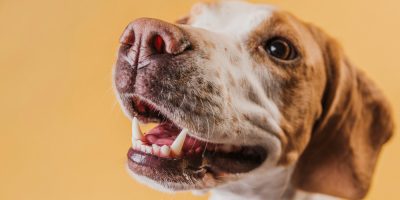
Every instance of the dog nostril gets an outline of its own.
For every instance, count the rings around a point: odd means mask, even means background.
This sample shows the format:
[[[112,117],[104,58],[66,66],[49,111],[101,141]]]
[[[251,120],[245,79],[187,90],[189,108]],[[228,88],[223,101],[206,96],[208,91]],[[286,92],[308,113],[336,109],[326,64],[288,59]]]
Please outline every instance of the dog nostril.
[[[153,39],[153,46],[157,53],[161,53],[160,54],[165,52],[165,43],[163,39],[160,35],[156,35]]]
[[[129,31],[128,34],[122,36],[121,43],[126,45],[133,46],[135,41],[135,35],[133,31]]]

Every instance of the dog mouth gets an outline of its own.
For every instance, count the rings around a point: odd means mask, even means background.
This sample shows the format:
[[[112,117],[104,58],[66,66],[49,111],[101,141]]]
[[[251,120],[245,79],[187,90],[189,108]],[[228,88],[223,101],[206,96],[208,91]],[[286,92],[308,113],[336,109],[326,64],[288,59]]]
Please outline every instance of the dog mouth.
[[[260,146],[233,145],[231,144],[215,143],[206,139],[196,137],[191,131],[184,127],[179,126],[174,120],[167,117],[157,106],[146,99],[137,96],[133,96],[130,102],[130,108],[127,109],[133,117],[132,124],[132,144],[127,154],[129,169],[135,173],[149,178],[175,190],[186,189],[202,189],[216,186],[203,182],[207,174],[211,175],[215,180],[222,179],[230,174],[236,174],[245,173],[255,169],[262,164],[267,157],[267,153],[266,149]],[[158,124],[146,133],[142,132],[139,125],[139,121],[144,123],[151,122],[157,122]]]

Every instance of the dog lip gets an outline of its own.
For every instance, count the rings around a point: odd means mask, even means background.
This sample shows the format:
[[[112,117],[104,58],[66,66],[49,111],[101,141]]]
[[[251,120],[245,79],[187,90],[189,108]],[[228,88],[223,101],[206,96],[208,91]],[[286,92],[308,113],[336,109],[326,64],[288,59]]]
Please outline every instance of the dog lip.
[[[168,119],[167,120],[166,116],[162,110],[155,104],[150,100],[134,93],[121,93],[120,96],[122,106],[130,118],[136,117],[143,123],[147,123],[152,122],[159,123],[163,121],[172,121]],[[140,110],[141,103],[145,105],[144,110]],[[152,115],[145,115],[147,113]]]
[[[156,155],[149,154],[130,148],[127,155],[130,162],[133,162],[143,166],[156,167],[160,167],[164,169],[175,169],[178,167],[176,166],[189,167],[189,165],[192,170],[196,167],[194,166],[200,167],[201,163],[199,162],[201,158],[201,156],[196,156],[184,157],[174,158],[168,157],[170,158],[156,156]],[[189,161],[191,162],[183,162],[183,160]]]
[[[163,181],[163,179],[157,176],[166,176],[162,178],[171,178],[182,177],[192,173],[198,175],[199,171],[209,172],[219,177],[225,174],[232,174],[245,173],[255,169],[263,163],[267,158],[267,153],[265,149],[259,146],[253,147],[246,147],[246,151],[254,152],[251,156],[248,152],[243,152],[239,153],[235,152],[229,153],[210,151],[206,151],[201,154],[198,154],[194,156],[189,156],[174,158],[168,157],[170,158],[161,157],[146,153],[130,148],[127,154],[128,160],[128,165],[131,171],[148,177],[157,181]]]

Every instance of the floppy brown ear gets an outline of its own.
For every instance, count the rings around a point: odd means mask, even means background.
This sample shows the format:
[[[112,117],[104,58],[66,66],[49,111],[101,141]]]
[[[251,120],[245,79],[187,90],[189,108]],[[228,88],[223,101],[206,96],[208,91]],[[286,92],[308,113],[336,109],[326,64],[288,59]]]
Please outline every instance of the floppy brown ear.
[[[389,139],[393,132],[393,119],[391,115],[391,110],[385,98],[372,82],[362,73],[348,63],[339,45],[315,27],[310,27],[311,32],[320,45],[324,54],[327,80],[324,96],[322,100],[323,112],[320,118],[314,126],[310,142],[299,159],[293,175],[293,184],[299,189],[311,192],[327,194],[349,199],[360,199],[365,196],[369,188],[374,170],[381,147]]]

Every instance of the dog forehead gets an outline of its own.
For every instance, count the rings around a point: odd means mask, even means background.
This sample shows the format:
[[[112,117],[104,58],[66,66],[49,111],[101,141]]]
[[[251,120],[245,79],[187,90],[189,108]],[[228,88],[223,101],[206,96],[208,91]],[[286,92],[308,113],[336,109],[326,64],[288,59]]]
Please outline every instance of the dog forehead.
[[[268,20],[273,14],[276,8],[272,6],[264,4],[254,4],[241,1],[223,1],[218,3],[210,4],[206,4],[202,3],[197,5],[193,7],[191,14],[191,25],[194,27],[200,28],[215,32],[227,34],[234,36],[242,37],[246,35],[253,30],[259,25],[263,22]]]

